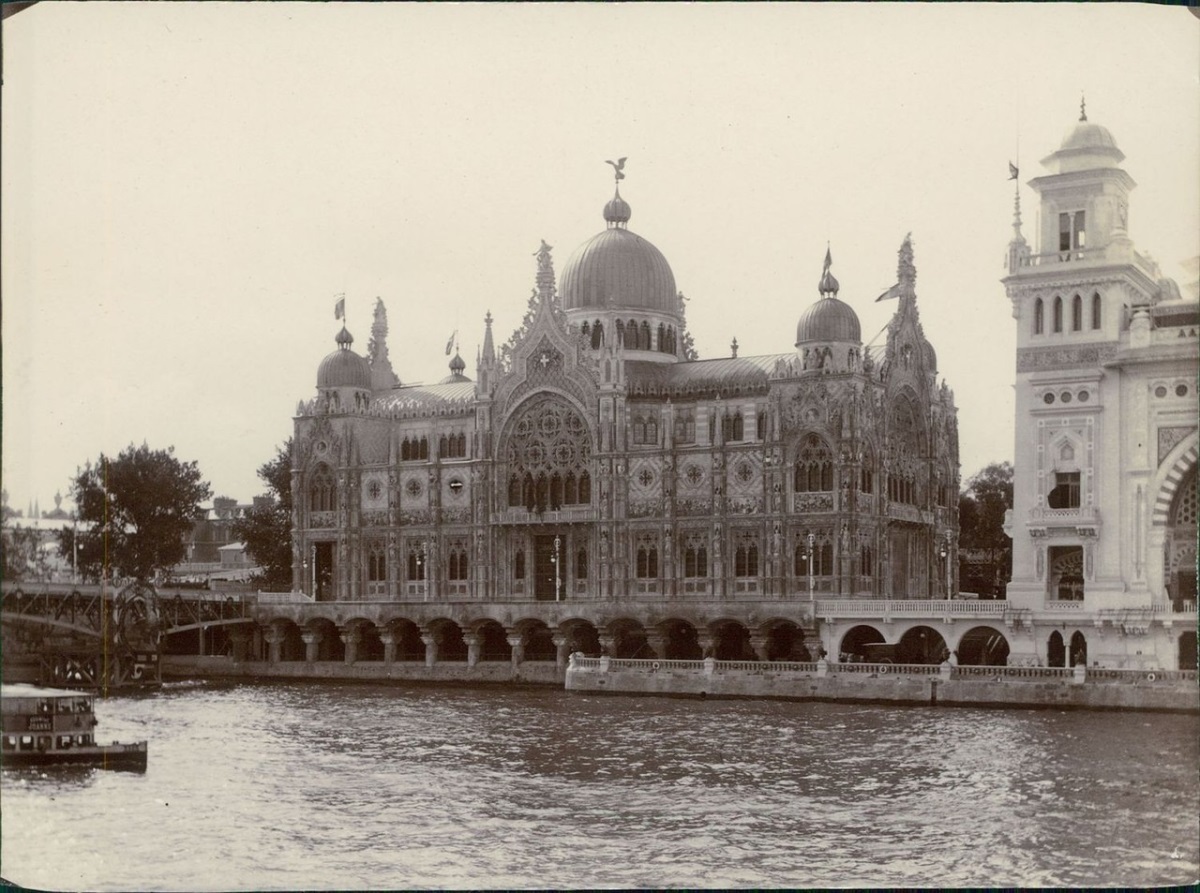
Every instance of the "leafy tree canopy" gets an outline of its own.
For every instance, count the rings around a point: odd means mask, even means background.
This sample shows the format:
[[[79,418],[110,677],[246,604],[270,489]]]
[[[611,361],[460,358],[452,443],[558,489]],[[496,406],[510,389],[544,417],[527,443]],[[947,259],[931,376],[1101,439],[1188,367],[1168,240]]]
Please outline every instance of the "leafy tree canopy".
[[[184,462],[174,457],[174,447],[154,451],[144,443],[138,448],[131,444],[114,459],[103,454],[76,473],[69,487],[81,523],[77,531],[65,527],[58,535],[64,554],[71,554],[78,536],[78,564],[81,574],[90,579],[113,574],[146,582],[183,560],[186,554],[185,538],[203,514],[201,504],[213,494],[195,462]]]
[[[292,516],[291,467],[292,438],[288,438],[279,448],[276,456],[258,469],[258,475],[268,487],[267,500],[260,500],[232,525],[234,533],[245,544],[247,553],[263,569],[260,584],[270,588],[290,588],[292,581],[292,547],[291,532]]]
[[[964,561],[960,576],[962,588],[999,596],[1005,582],[1011,577],[1011,540],[1003,529],[1006,512],[1013,506],[1013,465],[1007,462],[989,464],[966,482],[959,500],[959,539]]]

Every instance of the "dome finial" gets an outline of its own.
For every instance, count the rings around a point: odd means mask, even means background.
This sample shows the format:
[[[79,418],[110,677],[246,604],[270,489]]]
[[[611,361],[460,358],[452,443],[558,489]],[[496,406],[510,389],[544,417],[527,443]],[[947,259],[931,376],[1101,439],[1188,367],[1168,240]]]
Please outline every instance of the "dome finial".
[[[823,266],[823,271],[819,286],[819,293],[824,297],[835,297],[839,290],[839,284],[837,280],[830,272],[832,261],[830,248],[827,242],[827,250]]]
[[[615,162],[610,160],[606,161],[614,170],[616,185],[614,197],[604,206],[603,217],[610,226],[625,227],[631,216],[631,209],[628,203],[619,195],[619,182],[626,177],[623,170],[627,157],[621,157]]]
[[[1088,120],[1086,114],[1086,100],[1085,96],[1081,91],[1080,117],[1078,121],[1085,122]]]

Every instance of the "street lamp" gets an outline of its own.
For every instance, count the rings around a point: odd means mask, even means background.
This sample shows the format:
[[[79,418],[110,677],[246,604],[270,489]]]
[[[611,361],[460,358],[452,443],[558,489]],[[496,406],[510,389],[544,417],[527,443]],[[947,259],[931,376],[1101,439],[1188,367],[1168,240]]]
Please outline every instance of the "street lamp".
[[[815,541],[815,536],[811,531],[807,535],[808,555],[807,553],[808,569],[808,586],[810,598],[810,602],[815,606],[814,578],[813,567],[813,553]]]
[[[945,579],[946,599],[951,600],[952,576],[950,560],[951,548],[951,540],[950,533],[946,532],[942,541],[941,552],[942,557],[945,564]]]
[[[555,602],[560,601],[561,577],[560,552],[561,544],[561,537],[556,535],[554,542],[554,555],[553,560],[555,572]]]
[[[427,542],[422,540],[420,550],[416,556],[418,576],[422,589],[423,601],[428,601],[429,588],[426,574],[427,552]]]

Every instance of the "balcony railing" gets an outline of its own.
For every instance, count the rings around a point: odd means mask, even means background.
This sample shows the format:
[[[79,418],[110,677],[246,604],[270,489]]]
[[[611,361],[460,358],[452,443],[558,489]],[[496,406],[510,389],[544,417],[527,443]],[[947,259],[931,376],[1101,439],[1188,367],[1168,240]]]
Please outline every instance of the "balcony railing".
[[[960,617],[985,616],[993,617],[1005,615],[1009,608],[1007,601],[951,600],[890,600],[850,599],[822,599],[817,601],[817,612],[820,616],[832,618],[841,617],[917,617],[933,615]]]
[[[539,512],[517,507],[512,507],[492,514],[491,519],[493,524],[549,524],[595,522],[598,518],[598,510],[591,506],[577,506]]]

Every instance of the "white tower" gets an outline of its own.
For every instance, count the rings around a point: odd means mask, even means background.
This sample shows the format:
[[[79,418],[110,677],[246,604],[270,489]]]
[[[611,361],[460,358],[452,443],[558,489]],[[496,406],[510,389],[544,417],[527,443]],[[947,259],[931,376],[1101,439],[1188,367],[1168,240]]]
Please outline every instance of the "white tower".
[[[1174,323],[1197,319],[1197,305],[1181,303],[1175,283],[1161,278],[1156,262],[1134,250],[1128,231],[1128,196],[1135,183],[1118,165],[1124,158],[1108,129],[1088,121],[1082,105],[1080,118],[1056,151],[1041,162],[1049,172],[1028,182],[1039,195],[1037,251],[1032,253],[1020,231],[1019,198],[1003,281],[1017,321],[1016,420],[1014,507],[1009,528],[1013,543],[1013,577],[1007,595],[1014,608],[1029,609],[1035,620],[1032,642],[1020,642],[1025,657],[1067,666],[1079,661],[1116,666],[1164,666],[1177,660],[1168,639],[1149,630],[1149,619],[1172,599],[1164,577],[1163,535],[1153,533],[1154,510],[1173,462],[1195,441],[1196,339]],[[1190,425],[1190,434],[1171,441]]]

